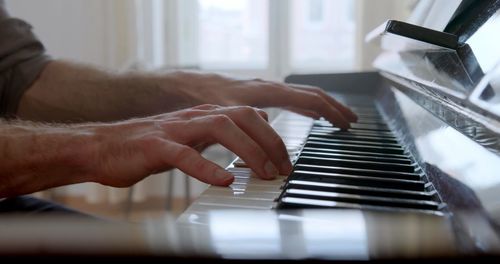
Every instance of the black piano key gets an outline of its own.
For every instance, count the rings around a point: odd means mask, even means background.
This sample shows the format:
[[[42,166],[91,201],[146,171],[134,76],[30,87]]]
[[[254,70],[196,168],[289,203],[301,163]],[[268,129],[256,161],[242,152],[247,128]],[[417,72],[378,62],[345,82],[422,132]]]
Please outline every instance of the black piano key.
[[[423,175],[419,173],[413,173],[399,172],[378,170],[366,169],[355,168],[349,167],[344,167],[326,166],[306,164],[296,164],[294,168],[296,170],[315,172],[335,173],[373,177],[388,178],[419,181],[423,180]]]
[[[333,133],[337,133],[341,134],[343,133],[347,134],[351,134],[363,136],[375,136],[375,137],[391,139],[396,140],[396,137],[391,132],[375,131],[362,130],[352,129],[352,128],[346,131],[341,130],[338,128],[317,127],[316,127],[312,127],[311,132]]]
[[[355,112],[358,117],[364,117],[377,118],[382,119],[382,116],[375,110],[376,111],[370,110],[364,110],[362,111],[357,111]]]
[[[364,130],[376,131],[387,132],[391,132],[389,128],[385,125],[380,126],[376,125],[369,124],[351,123],[351,129]]]
[[[292,188],[297,189],[310,190],[330,192],[334,192],[352,194],[375,196],[386,197],[391,197],[404,199],[423,200],[429,201],[434,199],[436,191],[423,192],[393,189],[362,186],[357,186],[329,183],[306,181],[294,180],[290,180],[286,185],[284,189],[290,189]]]
[[[384,147],[390,147],[401,148],[401,146],[397,143],[388,143],[384,142],[384,143],[369,141],[365,141],[361,139],[353,140],[338,139],[334,138],[317,137],[313,135],[308,136],[308,140],[317,142],[321,142],[342,143],[351,144],[377,146]]]
[[[321,200],[309,199],[290,197],[283,197],[278,204],[277,209],[301,209],[308,208],[312,209],[323,208],[348,209],[365,209],[368,207],[364,207],[358,204],[343,203],[337,202],[327,201]]]
[[[425,191],[427,186],[425,182],[421,181],[414,181],[397,179],[389,178],[383,178],[362,176],[350,174],[330,173],[303,171],[296,170],[289,176],[288,180],[298,180],[318,182],[333,183],[349,185],[360,186],[367,186],[385,188],[401,189],[417,191]]]
[[[371,136],[367,136],[352,134],[348,133],[348,131],[343,133],[331,133],[317,132],[313,131],[308,135],[311,136],[322,138],[342,139],[343,140],[368,141],[372,142],[385,143],[398,144],[398,141],[395,139],[390,139],[382,137]]]
[[[382,116],[378,114],[370,113],[358,113],[357,116],[358,116],[358,120],[368,119],[369,120],[376,120],[380,122],[384,122],[384,120]]]
[[[344,150],[340,149],[324,148],[320,148],[312,147],[305,145],[307,146],[303,147],[303,151],[321,152],[330,153],[336,153],[352,155],[361,155],[365,156],[382,157],[388,158],[405,159],[411,159],[410,155],[404,154],[396,154],[380,153],[372,152],[360,151]]]
[[[366,205],[396,207],[429,210],[439,210],[439,204],[433,201],[424,201],[407,199],[378,197],[373,196],[345,194],[340,193],[319,191],[296,189],[286,189],[282,197],[284,198],[289,197],[324,200],[339,202],[352,203]]]
[[[363,124],[359,122],[364,120],[367,121],[377,121],[377,125],[378,124],[383,127],[387,127],[387,122],[385,122],[381,116],[375,116],[367,117],[369,116],[364,116],[361,118],[358,117],[358,120],[355,124]],[[316,120],[313,122],[313,126],[332,126],[332,125],[329,121],[325,120]]]
[[[334,158],[330,158],[307,156],[301,155],[295,164],[309,164],[313,165],[334,166],[355,168],[368,169],[373,169],[386,171],[407,172],[415,172],[416,168],[414,164],[406,165],[408,164],[402,164],[382,162],[364,161],[348,159]]]
[[[392,154],[407,155],[404,149],[400,147],[388,147],[376,146],[360,145],[345,143],[338,143],[320,142],[312,140],[307,140],[305,146],[309,147],[322,148],[331,148],[345,150],[376,153]]]
[[[351,110],[357,113],[362,112],[378,113],[378,111],[376,105],[371,101],[365,101],[367,102],[363,104],[359,104],[359,102],[357,99],[356,104],[351,104],[348,106],[352,109]]]
[[[324,208],[331,209],[348,209],[371,210],[378,211],[401,212],[413,212],[426,213],[436,215],[443,215],[439,211],[429,210],[422,210],[406,208],[391,207],[364,205],[349,203],[329,201],[315,199],[311,199],[291,197],[284,197],[278,204],[278,209],[305,209],[303,208],[320,209]]]
[[[411,165],[413,162],[410,158],[397,158],[378,156],[362,155],[356,155],[344,153],[326,152],[311,151],[307,150],[302,150],[301,155],[314,157],[333,158],[339,158],[352,160],[365,161],[381,162],[401,164]]]
[[[355,122],[359,124],[364,124],[375,125],[383,127],[387,127],[387,124],[383,119],[379,118],[373,118],[363,117],[359,118],[358,116],[358,120]],[[330,122],[326,121],[315,121],[313,125],[315,127],[333,127],[333,126]]]

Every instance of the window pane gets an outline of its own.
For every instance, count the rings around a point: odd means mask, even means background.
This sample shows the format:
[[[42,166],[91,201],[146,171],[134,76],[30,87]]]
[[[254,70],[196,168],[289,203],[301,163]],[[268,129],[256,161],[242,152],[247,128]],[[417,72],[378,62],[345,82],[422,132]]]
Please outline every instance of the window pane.
[[[325,71],[346,70],[353,69],[355,61],[355,27],[354,0],[293,0],[292,3],[290,20],[291,30],[291,65],[293,70],[314,71]]]
[[[263,68],[267,66],[268,44],[268,0],[198,0],[199,8],[199,55],[200,63],[203,68]]]

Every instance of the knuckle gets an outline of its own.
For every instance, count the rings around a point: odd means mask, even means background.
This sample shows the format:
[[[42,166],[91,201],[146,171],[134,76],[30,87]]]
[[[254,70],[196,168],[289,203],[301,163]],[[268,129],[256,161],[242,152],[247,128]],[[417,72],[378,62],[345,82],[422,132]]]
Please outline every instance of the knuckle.
[[[217,115],[213,115],[211,118],[211,122],[217,127],[221,126],[224,127],[230,125],[232,121],[231,120],[227,115],[219,114]]]
[[[323,108],[325,102],[321,96],[317,94],[311,93],[308,97],[308,108],[313,109],[318,109]]]
[[[204,104],[200,105],[194,108],[197,109],[214,109],[219,107],[218,105],[212,104]]]
[[[256,109],[252,107],[248,106],[242,106],[238,108],[238,110],[241,114],[245,116],[254,115],[256,114]]]
[[[186,119],[190,119],[198,116],[203,114],[203,110],[202,112],[201,109],[186,109],[188,110],[184,110],[181,114],[182,117]]]
[[[176,164],[189,160],[193,152],[194,151],[190,148],[186,146],[181,146],[177,151],[174,156],[174,163]]]
[[[158,146],[163,143],[163,139],[159,138],[161,137],[153,136],[147,136],[140,139],[140,143],[143,147],[148,148],[154,147]]]
[[[289,86],[285,84],[281,83],[270,83],[270,86],[276,89],[283,90],[290,90],[293,89]]]
[[[269,117],[267,113],[268,112],[263,111],[265,110],[259,109],[257,111],[264,119],[268,120],[268,116]]]
[[[202,159],[200,159],[192,164],[192,167],[194,171],[205,174],[209,173],[213,170],[211,164]]]
[[[325,92],[320,88],[318,87],[312,86],[308,88],[310,89],[310,90],[316,93],[317,93],[321,94]]]

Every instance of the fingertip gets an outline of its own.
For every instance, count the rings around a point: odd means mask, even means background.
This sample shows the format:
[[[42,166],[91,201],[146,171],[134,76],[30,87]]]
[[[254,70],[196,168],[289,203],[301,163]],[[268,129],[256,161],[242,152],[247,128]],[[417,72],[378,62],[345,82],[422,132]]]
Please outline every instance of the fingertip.
[[[267,161],[264,166],[264,173],[262,176],[263,179],[266,179],[270,180],[274,179],[279,175],[279,171],[276,167],[271,161]]]
[[[351,111],[350,114],[349,120],[350,122],[354,122],[354,123],[358,121],[358,117],[355,113]]]
[[[229,186],[234,180],[234,176],[230,173],[224,170],[220,169],[216,171],[214,175],[214,185],[223,186]]]
[[[280,167],[280,175],[285,175],[287,176],[292,172],[293,168],[293,167],[291,163],[288,159],[282,163]]]
[[[337,119],[335,120],[330,120],[330,123],[339,128],[343,131],[347,130],[351,128],[350,122],[344,119]]]
[[[226,186],[226,187],[230,185],[234,182],[234,176],[230,176],[232,177],[229,177],[222,181],[221,187],[222,186]]]
[[[263,117],[268,123],[269,121],[269,117],[267,113],[268,112],[263,111],[265,110],[259,109],[257,111],[261,117]]]

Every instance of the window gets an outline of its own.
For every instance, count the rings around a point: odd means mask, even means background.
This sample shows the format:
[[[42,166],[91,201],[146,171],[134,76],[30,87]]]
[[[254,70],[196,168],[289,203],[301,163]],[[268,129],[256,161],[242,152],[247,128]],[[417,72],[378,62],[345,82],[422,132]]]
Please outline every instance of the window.
[[[324,21],[324,1],[322,0],[310,0],[308,3],[309,17],[308,19],[310,23],[320,23]],[[303,3],[298,3],[301,4],[305,4]],[[300,1],[303,2],[305,1]]]
[[[336,71],[349,70],[354,68],[355,54],[355,21],[353,11],[354,0],[338,0],[334,1],[322,0],[293,0],[292,4],[290,21],[291,29],[291,48],[290,52],[291,64],[291,69],[298,71]]]
[[[375,49],[364,49],[363,39],[366,34],[385,20],[405,10],[411,0],[391,0],[383,5],[367,0],[150,0],[135,0],[138,20],[137,47],[138,61],[157,67],[185,67],[265,78],[280,79],[291,73],[309,73],[350,71],[369,66],[374,56],[379,52]]]
[[[280,79],[292,72],[325,72],[354,70],[355,60],[355,39],[354,0],[184,0],[168,0],[152,6],[154,15],[160,9],[165,11],[163,15],[157,14],[153,17],[163,17],[162,25],[153,26],[154,30],[165,30],[157,34],[153,32],[151,38],[156,39],[163,34],[165,38],[163,45],[156,44],[157,48],[166,50],[149,55],[155,61],[162,61],[170,67],[193,67],[213,71],[220,71],[267,78]],[[160,60],[155,54],[165,57]]]
[[[387,19],[405,20],[415,0],[390,0],[382,2],[367,0],[134,0],[133,16],[136,22],[136,34],[133,38],[136,42],[133,52],[138,64],[144,67],[192,68],[279,80],[291,73],[312,73],[350,71],[362,69],[371,69],[371,63],[380,51],[376,47],[365,49],[364,36]]]
[[[198,16],[199,30],[198,34],[199,44],[198,48],[199,60],[199,65],[203,68],[265,68],[268,63],[268,0],[198,0],[199,11]]]

